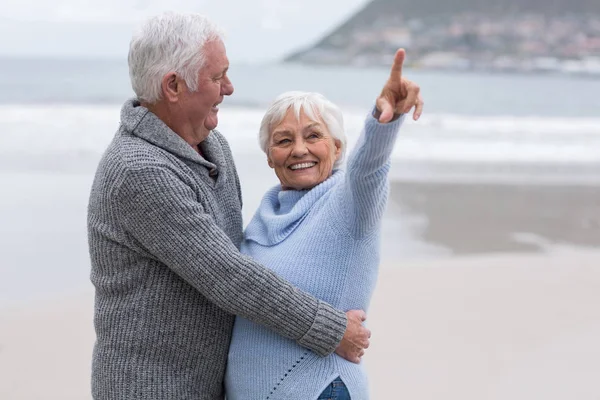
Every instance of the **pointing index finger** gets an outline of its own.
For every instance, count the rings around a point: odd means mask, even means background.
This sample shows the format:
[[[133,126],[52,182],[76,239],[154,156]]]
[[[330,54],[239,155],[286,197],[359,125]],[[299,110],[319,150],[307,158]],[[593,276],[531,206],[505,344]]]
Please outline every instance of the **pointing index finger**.
[[[391,70],[390,77],[393,80],[400,80],[402,76],[402,74],[403,64],[405,59],[406,53],[404,49],[399,49],[396,53],[394,59]]]

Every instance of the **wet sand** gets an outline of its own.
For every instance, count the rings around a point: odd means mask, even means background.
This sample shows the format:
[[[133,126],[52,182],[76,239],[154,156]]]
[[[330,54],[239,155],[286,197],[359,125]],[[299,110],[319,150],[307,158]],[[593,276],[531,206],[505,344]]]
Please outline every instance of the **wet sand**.
[[[393,182],[391,188],[391,193],[388,210],[388,218],[405,219],[412,235],[431,244],[445,249],[452,254],[473,254],[507,252],[534,252],[545,251],[554,246],[570,245],[586,247],[600,247],[600,186],[513,185],[421,183]]]

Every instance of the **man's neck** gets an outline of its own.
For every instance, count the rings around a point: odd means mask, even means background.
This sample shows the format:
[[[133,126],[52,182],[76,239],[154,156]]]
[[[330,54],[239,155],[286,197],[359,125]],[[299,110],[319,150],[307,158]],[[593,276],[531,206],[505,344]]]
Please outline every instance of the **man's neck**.
[[[210,133],[204,126],[194,129],[188,121],[183,121],[179,118],[174,117],[167,108],[158,104],[151,105],[142,103],[141,105],[145,107],[154,114],[174,132],[184,140],[197,152],[202,156],[204,156],[200,148],[200,143],[206,139]]]

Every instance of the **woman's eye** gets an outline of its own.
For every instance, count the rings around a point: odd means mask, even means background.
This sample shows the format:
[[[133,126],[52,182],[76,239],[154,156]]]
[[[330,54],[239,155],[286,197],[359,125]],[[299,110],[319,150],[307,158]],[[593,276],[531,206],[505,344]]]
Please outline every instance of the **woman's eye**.
[[[277,140],[277,144],[285,144],[290,143],[290,140],[288,139],[282,139],[278,141]]]
[[[319,138],[320,135],[317,133],[311,133],[309,136],[309,138]]]

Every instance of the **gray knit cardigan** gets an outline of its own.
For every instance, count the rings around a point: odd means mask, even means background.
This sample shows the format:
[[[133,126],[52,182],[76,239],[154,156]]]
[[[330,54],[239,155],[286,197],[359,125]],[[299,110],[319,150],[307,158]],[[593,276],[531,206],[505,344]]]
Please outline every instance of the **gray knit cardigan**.
[[[97,337],[93,355],[92,390],[95,399],[178,399],[223,399],[223,379],[234,316],[239,315],[263,325],[324,357],[334,351],[345,331],[346,317],[344,313],[294,287],[237,250],[242,240],[241,191],[230,150],[223,136],[214,130],[201,145],[204,158],[136,100],[130,100],[122,108],[120,129],[100,161],[91,192],[88,210],[88,231],[92,281],[96,290],[94,321]]]

